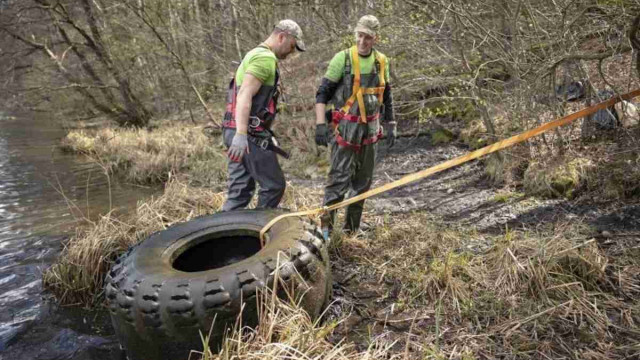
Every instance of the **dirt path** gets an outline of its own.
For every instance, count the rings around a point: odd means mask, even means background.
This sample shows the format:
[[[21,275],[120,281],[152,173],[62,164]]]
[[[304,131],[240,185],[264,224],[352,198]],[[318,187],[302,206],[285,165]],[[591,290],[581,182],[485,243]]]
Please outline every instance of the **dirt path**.
[[[618,233],[640,230],[640,206],[634,203],[613,202],[593,203],[587,195],[572,201],[561,199],[543,199],[525,196],[517,191],[508,191],[492,185],[487,179],[481,162],[477,160],[459,166],[368,200],[366,208],[369,214],[389,213],[398,215],[413,211],[423,211],[431,214],[444,223],[475,227],[479,232],[499,232],[507,226],[511,228],[534,228],[540,224],[565,220],[580,219],[594,226],[594,232],[608,231]],[[462,146],[454,144],[432,146],[429,137],[403,138],[390,150],[382,144],[379,149],[379,161],[374,178],[373,188],[389,182],[464,154],[470,151]]]

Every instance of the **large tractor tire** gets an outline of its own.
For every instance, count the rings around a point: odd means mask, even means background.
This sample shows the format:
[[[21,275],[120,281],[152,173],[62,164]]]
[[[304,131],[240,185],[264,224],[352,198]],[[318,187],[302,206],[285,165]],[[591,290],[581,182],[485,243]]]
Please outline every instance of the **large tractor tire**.
[[[212,333],[210,344],[212,350],[217,350],[226,331],[233,326],[244,304],[242,326],[257,326],[256,290],[273,284],[276,270],[284,284],[293,284],[296,294],[303,296],[301,306],[314,318],[318,317],[329,300],[332,287],[327,245],[316,226],[297,217],[286,218],[274,225],[267,233],[265,247],[260,249],[259,230],[281,212],[272,210],[244,210],[204,216],[154,234],[119,258],[106,277],[105,295],[115,331],[130,360],[187,359],[191,350],[202,350],[201,334]]]

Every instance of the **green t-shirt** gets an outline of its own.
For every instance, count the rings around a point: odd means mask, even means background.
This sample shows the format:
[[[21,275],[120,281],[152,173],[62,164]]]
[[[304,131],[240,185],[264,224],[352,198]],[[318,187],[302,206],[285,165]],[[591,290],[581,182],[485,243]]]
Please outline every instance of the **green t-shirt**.
[[[340,51],[334,56],[330,62],[324,77],[333,82],[339,82],[344,74],[345,60],[345,51]],[[375,57],[372,50],[372,53],[367,57],[360,56],[360,74],[370,74],[375,63]],[[389,83],[389,61],[385,54],[378,52],[385,60],[385,82]],[[353,60],[351,58],[351,53],[349,49],[349,56],[351,60],[351,64],[353,64]]]
[[[274,53],[269,49],[262,47],[257,47],[246,54],[237,71],[235,79],[238,87],[242,85],[245,73],[250,73],[261,81],[263,85],[272,86],[275,84],[275,78],[277,63],[277,59]]]

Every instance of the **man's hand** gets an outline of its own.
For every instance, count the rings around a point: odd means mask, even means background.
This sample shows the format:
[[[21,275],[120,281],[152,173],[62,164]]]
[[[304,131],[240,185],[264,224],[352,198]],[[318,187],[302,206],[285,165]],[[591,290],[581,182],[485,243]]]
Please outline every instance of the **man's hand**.
[[[241,134],[236,132],[232,140],[232,143],[230,147],[227,152],[229,159],[235,162],[241,162],[242,158],[245,153],[249,153],[248,139],[246,134]]]
[[[322,146],[328,146],[329,140],[329,135],[328,128],[326,124],[322,123],[323,124],[316,124],[316,128],[315,141],[317,145]]]
[[[386,142],[389,148],[392,147],[395,143],[397,136],[397,128],[396,123],[395,121],[391,121],[386,124],[385,124]]]

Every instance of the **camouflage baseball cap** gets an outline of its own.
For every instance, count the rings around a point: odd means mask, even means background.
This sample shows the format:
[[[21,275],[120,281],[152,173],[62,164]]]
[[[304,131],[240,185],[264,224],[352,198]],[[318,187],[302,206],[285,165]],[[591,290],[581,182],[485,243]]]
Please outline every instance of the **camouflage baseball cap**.
[[[365,15],[359,19],[354,32],[362,32],[375,37],[379,31],[380,25],[379,20],[375,16],[371,15]]]
[[[302,31],[299,25],[295,21],[288,19],[286,19],[279,22],[275,27],[275,28],[293,36],[296,40],[296,48],[300,51],[305,51],[306,47],[302,39],[303,35]]]

